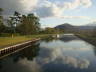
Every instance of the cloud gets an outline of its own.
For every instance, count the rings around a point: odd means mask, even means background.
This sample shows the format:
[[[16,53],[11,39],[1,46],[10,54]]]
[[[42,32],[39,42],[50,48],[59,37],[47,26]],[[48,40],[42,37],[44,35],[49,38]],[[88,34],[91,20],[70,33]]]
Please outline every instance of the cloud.
[[[83,6],[88,8],[88,6],[89,8],[92,4],[91,0],[76,0],[73,2],[66,2],[64,3],[64,7],[67,9],[74,9],[80,7],[78,6]]]
[[[38,6],[36,10],[35,8],[35,11],[37,14],[38,15],[41,17],[45,17],[43,18],[48,17],[61,17],[64,13],[65,10],[74,9],[79,8],[81,6],[87,8],[91,6],[92,5],[92,1],[90,0],[75,0],[72,2],[63,2],[61,3],[60,1],[56,2],[52,3],[54,2],[46,1],[47,0],[43,1],[43,2],[39,7]],[[81,18],[80,16],[79,18]],[[82,18],[84,18],[83,16]],[[85,17],[85,19],[86,19],[86,18]]]
[[[59,18],[70,19],[82,19],[91,20],[91,18],[87,16],[63,16]]]
[[[56,4],[45,0],[46,1],[42,1],[44,2],[39,5],[41,6],[39,6],[33,11],[37,13],[37,15],[39,15],[41,17],[45,17],[43,18],[48,17],[60,16],[62,13],[62,8],[58,7]]]
[[[34,13],[41,18],[51,18],[49,17],[53,18],[51,17],[66,19],[83,19],[92,21],[96,21],[96,19],[93,20],[93,19],[86,16],[68,16],[64,15],[64,12],[67,10],[74,10],[78,8],[79,9],[81,7],[87,8],[91,6],[92,6],[92,1],[90,0],[76,0],[69,2],[71,1],[65,1],[67,2],[63,1],[63,2],[58,1],[54,2],[56,1],[52,2],[47,0],[0,0],[0,8],[3,8],[4,10],[3,15],[4,13],[4,18],[7,18],[15,12],[13,11],[17,11],[23,14],[32,13]]]
[[[0,7],[3,8],[4,8],[5,12],[3,13],[8,14],[12,14],[15,10],[23,13],[35,12],[38,16],[43,18],[48,17],[59,17],[63,15],[65,10],[70,9],[75,9],[80,7],[80,6],[88,8],[89,7],[92,5],[92,1],[90,0],[75,0],[72,2],[67,2],[69,1],[65,2],[66,1],[63,2],[57,1],[57,4],[55,1],[53,2],[45,0],[1,0],[0,3]]]
[[[20,0],[20,2],[26,11],[30,11],[34,9],[38,4],[38,0]]]
[[[22,13],[25,13],[31,11],[37,6],[38,0],[0,0],[0,8],[3,8],[4,10],[4,14],[9,15],[13,13],[14,11],[18,11]]]
[[[96,17],[95,19],[91,19],[91,22],[96,22]]]
[[[92,1],[90,0],[81,0],[83,6],[84,5],[86,7],[90,7],[92,5]]]

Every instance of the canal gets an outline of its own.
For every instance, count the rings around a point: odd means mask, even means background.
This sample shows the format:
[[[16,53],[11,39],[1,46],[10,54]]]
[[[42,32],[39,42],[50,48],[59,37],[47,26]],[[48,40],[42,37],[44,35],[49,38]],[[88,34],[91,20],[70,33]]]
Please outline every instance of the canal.
[[[96,47],[83,40],[79,38],[74,35],[67,34],[65,35],[60,35],[60,37],[54,39],[50,37],[37,42],[38,43],[35,43],[30,47],[22,50],[4,58],[0,60],[0,72],[96,72]]]

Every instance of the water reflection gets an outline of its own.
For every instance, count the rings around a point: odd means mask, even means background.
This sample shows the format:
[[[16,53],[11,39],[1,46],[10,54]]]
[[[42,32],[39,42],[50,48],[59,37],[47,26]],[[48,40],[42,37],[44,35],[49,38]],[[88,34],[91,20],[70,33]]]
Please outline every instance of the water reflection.
[[[50,37],[42,39],[42,41],[46,42],[46,43],[50,42],[54,40],[57,40],[57,38],[55,37],[50,36]]]
[[[96,47],[93,48],[94,54],[96,57]]]
[[[29,60],[33,60],[34,57],[38,56],[38,53],[40,49],[39,48],[39,44],[33,44],[32,46],[23,50],[19,52],[17,52],[19,53],[14,56],[13,54],[13,56],[14,58],[15,56],[14,61],[18,61],[19,58],[23,58],[21,59],[26,58]]]
[[[96,51],[95,47],[82,40],[81,40],[75,36],[61,36],[61,38],[59,39],[54,39],[50,37],[50,38],[43,40],[29,48],[27,48],[17,53],[5,58],[2,60],[0,62],[1,67],[0,68],[0,72],[95,72],[96,70],[96,63],[95,65],[96,61],[96,58],[94,54]]]
[[[9,56],[9,57],[6,57],[6,59],[2,59],[2,60],[0,60],[0,72],[32,72],[30,69],[30,68],[28,68],[29,66],[28,67],[25,65],[24,64],[26,64],[26,62],[29,63],[28,66],[30,63],[33,65],[31,62],[38,55],[40,49],[39,49],[39,43],[38,44],[34,44],[30,47],[23,50],[19,52]],[[28,68],[28,69],[27,69]]]
[[[90,44],[86,42],[81,40],[78,38],[74,36],[72,39],[72,37],[60,38],[60,40],[54,40],[48,43],[45,42],[41,42],[40,46],[41,50],[41,51],[38,58],[37,57],[37,62],[39,62],[42,66],[43,64],[43,70],[44,68],[46,72],[53,72],[51,71],[60,72],[58,71],[62,72],[66,71],[71,72],[75,72],[73,71],[80,72],[90,72],[91,69],[91,71],[94,70],[94,66],[92,70],[90,66],[92,66],[91,63],[92,63],[91,61],[95,59],[95,58],[94,54],[93,49],[95,47]]]
[[[60,40],[65,42],[69,42],[73,40],[79,40],[79,38],[75,36],[67,35],[62,35],[64,36],[60,37]]]
[[[0,70],[2,67],[2,65],[0,61]]]
[[[61,49],[56,48],[52,49],[44,48],[41,50],[46,53],[44,55],[41,51],[39,58],[38,56],[37,61],[38,62],[43,65],[50,64],[51,63],[56,65],[61,64],[67,64],[67,65],[72,67],[75,68],[81,68],[79,69],[89,68],[87,67],[91,64],[90,63],[87,59],[80,59],[75,57],[69,56],[63,54]]]

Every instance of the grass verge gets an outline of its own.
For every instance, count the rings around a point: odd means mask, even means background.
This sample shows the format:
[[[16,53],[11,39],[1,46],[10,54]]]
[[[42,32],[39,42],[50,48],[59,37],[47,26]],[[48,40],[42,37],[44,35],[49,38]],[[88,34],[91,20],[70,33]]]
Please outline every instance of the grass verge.
[[[78,34],[75,36],[77,36],[82,39],[86,41],[95,46],[96,46],[96,37],[93,37],[85,35]]]
[[[43,38],[50,35],[51,34],[47,34],[43,35],[34,35],[22,36],[18,36],[11,38],[13,37],[0,37],[0,49],[4,47],[5,47],[19,43],[29,40],[40,38]]]

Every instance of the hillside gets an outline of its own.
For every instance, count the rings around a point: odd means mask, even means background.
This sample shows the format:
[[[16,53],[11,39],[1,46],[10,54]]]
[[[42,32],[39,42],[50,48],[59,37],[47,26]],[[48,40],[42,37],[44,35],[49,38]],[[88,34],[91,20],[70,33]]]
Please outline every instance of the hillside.
[[[87,24],[83,26],[74,26],[68,23],[64,23],[64,24],[59,25],[55,27],[55,28],[67,30],[94,30],[92,29],[96,28],[96,24],[90,24],[92,23],[88,24]]]

